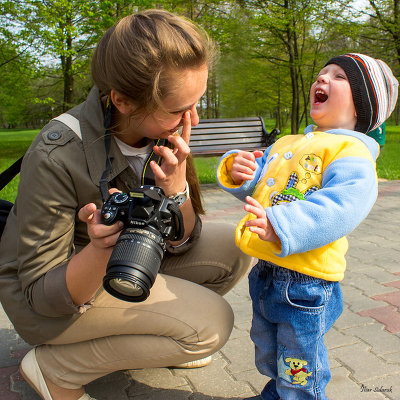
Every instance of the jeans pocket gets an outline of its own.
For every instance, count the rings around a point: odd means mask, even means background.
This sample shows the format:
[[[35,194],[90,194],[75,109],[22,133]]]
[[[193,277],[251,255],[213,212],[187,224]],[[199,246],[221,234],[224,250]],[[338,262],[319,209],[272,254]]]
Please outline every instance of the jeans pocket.
[[[317,313],[322,311],[326,305],[332,293],[332,283],[318,279],[313,279],[305,281],[299,281],[289,280],[286,285],[285,292],[286,301],[292,306],[300,310]]]

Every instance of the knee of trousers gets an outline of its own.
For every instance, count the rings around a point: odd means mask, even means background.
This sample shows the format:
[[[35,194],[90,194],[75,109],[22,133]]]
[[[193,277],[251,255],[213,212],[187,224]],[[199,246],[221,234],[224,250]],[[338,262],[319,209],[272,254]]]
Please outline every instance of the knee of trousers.
[[[211,293],[200,308],[205,311],[200,315],[194,316],[195,321],[191,328],[191,333],[176,340],[185,350],[185,352],[205,355],[211,355],[223,347],[228,340],[233,328],[234,316],[232,309],[228,302],[216,293],[210,292]],[[210,297],[215,297],[211,302]],[[203,299],[199,299],[199,302],[202,303]]]

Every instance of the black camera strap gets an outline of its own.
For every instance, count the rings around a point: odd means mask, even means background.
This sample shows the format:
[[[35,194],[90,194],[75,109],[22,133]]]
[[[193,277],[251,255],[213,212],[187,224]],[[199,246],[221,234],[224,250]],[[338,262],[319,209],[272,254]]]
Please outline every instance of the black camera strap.
[[[11,181],[20,171],[23,158],[23,156],[16,161],[8,168],[0,174],[0,190],[2,190],[7,184],[11,182]]]
[[[111,144],[111,133],[110,131],[112,115],[112,102],[109,95],[107,97],[106,108],[104,120],[105,136],[104,140],[105,148],[106,159],[105,164],[105,168],[100,179],[99,184],[100,193],[103,203],[107,200],[109,196],[108,178],[112,168],[112,160],[109,155]]]

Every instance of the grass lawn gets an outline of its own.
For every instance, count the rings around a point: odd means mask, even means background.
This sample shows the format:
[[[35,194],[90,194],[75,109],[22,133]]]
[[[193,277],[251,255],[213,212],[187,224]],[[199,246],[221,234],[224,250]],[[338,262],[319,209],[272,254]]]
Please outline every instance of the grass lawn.
[[[385,144],[381,151],[380,155],[377,161],[377,169],[378,177],[381,178],[391,180],[396,180],[400,179],[400,126],[387,126],[386,124]]]
[[[377,161],[377,170],[379,178],[394,180],[400,179],[400,162],[399,158],[400,152],[400,126],[394,126],[386,125],[386,142]],[[22,155],[23,155],[30,144],[40,130],[0,130],[0,171],[4,170]],[[218,163],[219,157],[199,157],[194,159],[200,183],[216,183],[215,170]],[[17,177],[6,187],[0,191],[0,198],[14,202],[16,194],[19,177]]]
[[[0,130],[0,172],[4,170],[25,153],[27,149],[40,130]],[[13,202],[17,192],[17,188],[19,180],[19,176],[16,176],[4,189],[0,191],[0,198],[6,200]]]

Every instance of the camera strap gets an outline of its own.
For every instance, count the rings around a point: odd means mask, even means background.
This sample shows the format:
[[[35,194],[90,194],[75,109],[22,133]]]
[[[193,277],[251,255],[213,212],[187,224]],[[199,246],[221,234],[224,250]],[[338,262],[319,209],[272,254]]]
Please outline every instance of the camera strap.
[[[158,155],[152,151],[145,163],[144,166],[142,173],[141,180],[141,185],[155,185],[155,180],[154,175],[152,170],[149,166],[151,161],[155,161],[156,163],[160,165],[161,161],[162,158]],[[163,139],[159,139],[153,143],[157,146],[164,146],[167,144],[167,140]]]
[[[105,167],[99,182],[99,187],[100,193],[103,203],[108,199],[109,195],[108,188],[109,190],[108,183],[108,177],[110,173],[112,166],[112,161],[109,155],[111,144],[111,133],[110,131],[112,115],[112,103],[110,97],[111,96],[107,96],[105,116],[104,118],[105,138],[104,136],[105,152],[106,156]]]
[[[102,200],[104,202],[108,199],[109,195],[108,177],[112,168],[112,160],[109,155],[111,144],[111,131],[110,131],[112,116],[112,111],[113,105],[109,95],[106,102],[106,108],[104,120],[105,135],[104,139],[106,159],[105,168],[99,182],[99,187]],[[155,180],[153,172],[149,166],[151,161],[155,161],[159,166],[163,158],[152,151],[145,162],[141,178],[141,185],[155,185]],[[159,146],[164,146],[168,144],[167,139],[159,139],[154,141],[154,145]]]
[[[23,156],[16,161],[8,168],[0,174],[0,190],[1,190],[20,172]]]

